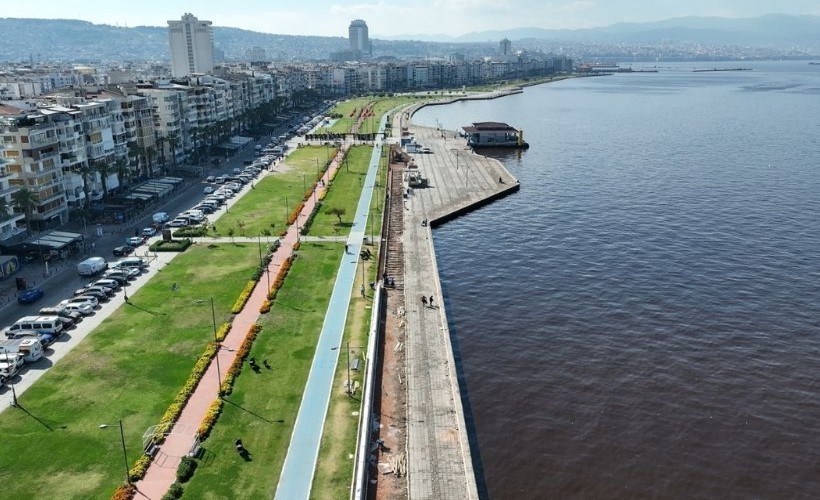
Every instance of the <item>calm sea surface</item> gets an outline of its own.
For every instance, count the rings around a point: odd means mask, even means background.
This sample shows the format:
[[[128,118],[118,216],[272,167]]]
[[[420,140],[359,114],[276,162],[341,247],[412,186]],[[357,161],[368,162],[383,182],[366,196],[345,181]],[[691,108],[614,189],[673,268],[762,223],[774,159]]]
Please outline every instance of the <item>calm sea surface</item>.
[[[658,65],[659,72],[570,80],[529,88],[523,94],[502,99],[426,108],[415,121],[455,129],[475,121],[503,121],[524,129],[530,150],[497,154],[522,184],[521,192],[445,225],[434,234],[451,327],[456,339],[487,489],[495,499],[557,498],[820,499],[820,67],[801,62]],[[751,66],[755,71],[691,73],[691,68]]]

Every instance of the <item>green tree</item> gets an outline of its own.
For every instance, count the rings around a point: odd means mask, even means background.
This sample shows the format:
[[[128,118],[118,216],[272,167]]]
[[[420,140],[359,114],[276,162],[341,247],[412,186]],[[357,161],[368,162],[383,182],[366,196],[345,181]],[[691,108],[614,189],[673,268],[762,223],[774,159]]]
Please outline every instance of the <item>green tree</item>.
[[[25,215],[25,221],[27,228],[32,229],[31,224],[31,216],[36,208],[39,201],[37,194],[27,188],[23,188],[11,194],[12,202],[16,210],[17,210]]]
[[[345,208],[337,207],[331,207],[326,210],[327,215],[332,215],[337,217],[338,219],[338,225],[342,225],[342,215],[343,217],[346,213],[346,209]]]

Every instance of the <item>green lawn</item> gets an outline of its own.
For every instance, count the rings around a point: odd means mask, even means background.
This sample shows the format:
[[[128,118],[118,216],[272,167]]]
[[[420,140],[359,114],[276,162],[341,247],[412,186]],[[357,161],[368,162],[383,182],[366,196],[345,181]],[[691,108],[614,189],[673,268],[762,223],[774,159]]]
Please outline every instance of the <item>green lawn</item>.
[[[4,498],[109,498],[115,487],[123,481],[125,473],[116,420],[123,420],[130,467],[141,453],[141,436],[148,427],[156,424],[187,378],[196,360],[213,336],[209,298],[214,297],[217,324],[229,319],[232,304],[250,277],[258,259],[256,245],[240,245],[196,246],[179,256],[139,291],[129,296],[133,305],[121,307],[19,398],[21,408],[8,408],[0,416],[0,433],[3,443],[0,459],[0,475]],[[115,424],[114,428],[102,430],[97,427],[102,423]],[[171,292],[171,283],[179,283],[178,292]],[[122,301],[122,294],[112,300]]]
[[[383,114],[397,106],[417,102],[423,99],[440,97],[431,93],[430,96],[419,95],[407,96],[369,96],[352,99],[338,104],[333,108],[329,114],[339,114],[343,117],[337,120],[329,127],[319,129],[316,133],[350,133],[361,109],[372,103],[374,116],[365,120],[358,133],[367,134],[377,132],[380,120]]]
[[[227,397],[223,412],[209,437],[203,444],[205,452],[194,476],[185,486],[184,498],[201,499],[270,499],[276,488],[312,360],[342,253],[340,245],[304,243],[285,283],[278,294],[271,311],[259,320],[263,327],[250,354],[260,363],[267,358],[272,370],[260,367],[260,374],[246,367],[238,378],[231,395]],[[234,450],[233,441],[239,437],[252,455],[252,460],[246,462]]]
[[[371,146],[355,146],[350,148],[324,200],[310,227],[309,236],[345,236],[349,233],[356,209],[368,168],[373,149]],[[343,208],[347,214],[341,217],[343,224],[339,225],[339,217],[325,213],[331,208]]]
[[[332,147],[320,146],[299,147],[287,157],[283,165],[277,166],[277,172],[267,176],[255,184],[253,189],[247,193],[227,212],[214,221],[219,236],[227,236],[230,229],[234,230],[234,236],[257,236],[267,231],[276,237],[284,229],[288,217],[297,203],[303,201],[303,194],[317,181],[319,169],[325,165],[327,161],[335,156],[337,149]]]

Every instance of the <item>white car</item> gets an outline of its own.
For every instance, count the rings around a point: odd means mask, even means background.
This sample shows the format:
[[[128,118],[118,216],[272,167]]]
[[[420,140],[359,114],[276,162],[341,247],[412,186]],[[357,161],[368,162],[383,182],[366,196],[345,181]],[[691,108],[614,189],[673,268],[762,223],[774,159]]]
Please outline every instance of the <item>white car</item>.
[[[157,232],[155,228],[151,227],[147,227],[142,230],[142,235],[146,237],[150,237],[155,236]]]
[[[82,303],[68,303],[64,308],[65,310],[73,312],[77,312],[85,316],[91,315],[95,313],[94,308],[90,304]]]
[[[99,303],[98,298],[91,296],[87,296],[81,295],[73,298],[62,301],[58,304],[58,307],[66,307],[71,304],[86,304],[92,307],[96,307]]]
[[[214,192],[214,187],[210,186],[206,186],[203,190],[204,195],[205,194],[209,194]]]

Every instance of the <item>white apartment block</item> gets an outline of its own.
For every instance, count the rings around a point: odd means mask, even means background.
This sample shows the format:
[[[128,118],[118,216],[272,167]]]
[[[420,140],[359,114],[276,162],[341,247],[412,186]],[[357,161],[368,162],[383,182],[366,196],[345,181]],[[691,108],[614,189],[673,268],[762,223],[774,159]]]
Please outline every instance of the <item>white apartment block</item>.
[[[214,68],[214,49],[212,25],[211,21],[201,21],[191,14],[186,12],[179,21],[168,21],[168,28],[172,65],[172,77],[182,77],[197,73],[208,73]]]

